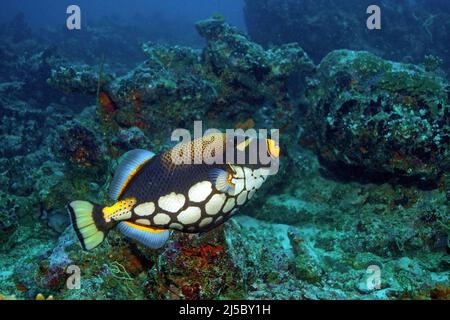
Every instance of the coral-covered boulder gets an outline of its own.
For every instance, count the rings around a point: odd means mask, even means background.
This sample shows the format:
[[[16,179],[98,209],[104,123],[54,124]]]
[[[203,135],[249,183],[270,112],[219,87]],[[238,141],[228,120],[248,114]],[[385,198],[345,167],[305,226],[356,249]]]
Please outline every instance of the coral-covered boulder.
[[[65,93],[78,93],[90,95],[96,94],[99,86],[99,72],[92,67],[82,64],[69,64],[65,65],[61,64],[56,66],[51,70],[51,74],[47,81],[50,86]],[[113,79],[113,75],[108,74],[101,73],[101,86],[108,84]]]
[[[150,136],[154,137],[161,133],[167,137],[168,128],[175,128],[186,122],[191,122],[203,116],[205,112],[215,99],[215,89],[211,83],[203,79],[199,53],[191,48],[179,47],[168,48],[163,46],[148,43],[143,46],[144,53],[148,56],[146,61],[124,76],[118,78],[104,91],[99,110],[104,120],[110,118],[122,128],[139,127]]]
[[[330,53],[320,64],[315,81],[311,86],[308,96],[310,108],[305,124],[319,155],[324,162],[331,166],[350,167],[354,173],[372,173],[424,179],[428,181],[436,180],[443,171],[448,170],[450,163],[450,93],[447,82],[441,77],[418,66],[387,61],[369,53],[342,50]]]
[[[101,144],[96,137],[95,133],[80,123],[74,122],[75,123],[70,123],[65,127],[60,129],[57,150],[63,159],[69,161],[75,165],[82,167],[92,167],[100,164],[102,160],[102,155]]]
[[[159,265],[150,276],[145,288],[147,298],[183,299],[190,300],[227,298],[232,299],[243,299],[246,295],[242,272],[232,254],[230,245],[227,241],[225,227],[222,226],[202,235],[178,233],[173,233],[171,239],[164,248],[162,253],[159,257]]]
[[[315,66],[301,47],[297,44],[289,44],[267,50],[252,41],[243,33],[226,23],[222,17],[216,16],[196,24],[199,34],[206,39],[206,46],[203,51],[186,47],[158,45],[150,42],[143,45],[146,61],[124,75],[117,77],[107,74],[103,74],[100,82],[96,69],[82,65],[61,65],[53,70],[49,82],[52,86],[65,92],[80,93],[88,95],[98,95],[97,111],[109,136],[117,136],[117,131],[122,137],[111,142],[116,148],[123,148],[127,143],[122,143],[123,132],[135,127],[152,140],[149,147],[156,148],[167,139],[172,130],[179,127],[190,128],[195,120],[202,120],[208,122],[208,126],[232,127],[250,118],[255,127],[283,127],[292,113],[292,106],[287,88],[292,77],[298,77],[302,83],[305,77],[313,73]]]
[[[220,83],[219,90],[219,104],[222,99],[228,104],[235,104],[239,101],[254,105],[258,105],[265,101],[273,101],[277,105],[283,107],[284,92],[286,92],[286,82],[293,73],[298,72],[305,74],[311,73],[315,66],[302,48],[295,43],[273,48],[266,50],[261,46],[251,41],[248,36],[223,21],[220,16],[198,22],[196,26],[198,31],[207,41],[207,45],[204,51],[203,56],[206,69]]]

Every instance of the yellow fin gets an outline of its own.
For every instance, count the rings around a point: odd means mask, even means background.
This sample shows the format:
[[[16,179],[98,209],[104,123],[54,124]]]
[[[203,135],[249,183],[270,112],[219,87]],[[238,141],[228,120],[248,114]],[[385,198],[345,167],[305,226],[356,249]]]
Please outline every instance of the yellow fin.
[[[132,214],[132,209],[136,202],[136,198],[127,198],[117,202],[113,205],[109,207],[105,207],[102,209],[103,215],[104,220],[108,223],[112,220],[117,221],[121,221],[126,220],[131,218]]]
[[[101,216],[102,214],[101,207],[90,202],[77,200],[72,202],[68,205],[68,210],[71,218],[72,224],[84,250],[92,250],[103,242],[104,238],[110,227],[103,221]]]

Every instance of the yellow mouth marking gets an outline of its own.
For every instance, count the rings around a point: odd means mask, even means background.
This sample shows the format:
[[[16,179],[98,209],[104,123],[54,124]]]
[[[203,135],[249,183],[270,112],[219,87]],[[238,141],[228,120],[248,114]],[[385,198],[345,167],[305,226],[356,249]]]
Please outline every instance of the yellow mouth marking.
[[[126,198],[128,199],[121,200],[109,207],[106,207],[102,209],[104,219],[106,222],[110,222],[112,220],[116,220],[116,221],[129,219],[132,215],[132,211],[131,211],[133,207],[137,202],[136,198]]]
[[[234,178],[232,174],[228,174],[227,178],[226,179],[227,183],[232,186],[234,187],[235,185],[236,184],[232,182],[233,177]]]
[[[269,152],[273,157],[278,158],[280,154],[280,150],[279,146],[277,146],[275,141],[271,139],[267,139],[268,148]]]

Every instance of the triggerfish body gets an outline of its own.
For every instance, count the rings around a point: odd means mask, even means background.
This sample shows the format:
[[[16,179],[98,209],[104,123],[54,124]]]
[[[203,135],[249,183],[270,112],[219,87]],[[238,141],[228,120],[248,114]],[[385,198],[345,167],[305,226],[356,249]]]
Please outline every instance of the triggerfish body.
[[[269,158],[278,161],[280,149],[273,140],[245,137],[244,141],[233,147],[235,161],[243,153],[247,162],[231,161],[224,161],[220,163],[211,163],[204,161],[200,163],[178,163],[173,161],[173,154],[186,155],[192,160],[199,155],[203,156],[205,150],[221,150],[225,154],[227,140],[234,139],[224,134],[212,134],[191,142],[177,145],[173,149],[156,155],[147,150],[134,150],[126,153],[117,168],[111,183],[109,197],[116,202],[108,207],[85,201],[73,201],[68,206],[73,226],[84,250],[92,250],[102,243],[110,230],[115,227],[128,237],[135,240],[148,247],[156,249],[162,247],[169,237],[170,230],[192,233],[206,232],[224,223],[231,217],[250,199],[271,173],[267,164],[263,165],[259,159],[260,155],[265,153]],[[249,161],[249,150],[258,150],[258,161]],[[253,148],[256,143],[257,149]]]

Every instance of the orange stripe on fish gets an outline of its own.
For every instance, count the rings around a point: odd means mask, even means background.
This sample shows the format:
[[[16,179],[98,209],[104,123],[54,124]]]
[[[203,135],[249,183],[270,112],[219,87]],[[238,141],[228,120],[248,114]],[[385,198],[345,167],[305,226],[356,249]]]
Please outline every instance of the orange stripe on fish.
[[[167,232],[167,230],[157,229],[152,228],[148,227],[146,227],[139,225],[126,221],[124,221],[124,223],[133,228],[143,231],[154,233],[158,233]]]

